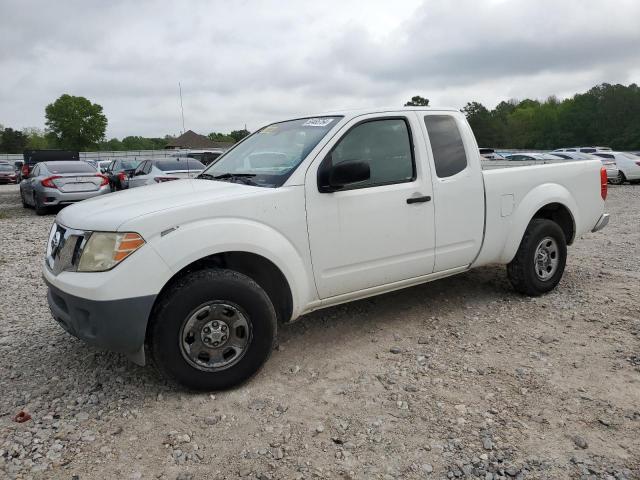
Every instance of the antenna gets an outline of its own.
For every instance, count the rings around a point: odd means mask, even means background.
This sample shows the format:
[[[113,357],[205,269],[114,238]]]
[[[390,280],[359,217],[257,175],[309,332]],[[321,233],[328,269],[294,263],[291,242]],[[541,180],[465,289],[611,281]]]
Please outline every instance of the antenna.
[[[184,135],[185,130],[184,113],[182,95],[181,84],[179,81],[179,88],[180,102],[182,121],[182,132]]]

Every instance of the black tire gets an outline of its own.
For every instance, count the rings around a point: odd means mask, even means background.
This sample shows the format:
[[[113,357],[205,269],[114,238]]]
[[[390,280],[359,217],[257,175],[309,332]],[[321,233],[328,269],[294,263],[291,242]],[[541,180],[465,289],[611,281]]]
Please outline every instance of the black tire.
[[[610,181],[611,184],[618,185],[623,185],[626,180],[626,178],[623,172],[621,171],[619,171],[617,176],[616,179]]]
[[[30,206],[26,201],[22,187],[20,190],[20,195],[23,208],[27,209],[31,207]]]
[[[514,258],[507,266],[508,277],[514,289],[520,293],[531,296],[538,296],[548,292],[555,288],[561,279],[566,265],[567,248],[565,234],[558,224],[551,220],[535,218],[529,224]],[[555,241],[557,265],[553,274],[543,279],[537,272],[536,260],[538,247],[545,238],[550,238]]]
[[[34,193],[33,197],[34,203],[34,207],[36,215],[41,216],[46,215],[48,212],[48,208],[40,203],[36,194]]]
[[[277,331],[277,318],[272,302],[264,290],[252,279],[238,272],[222,269],[211,268],[193,272],[180,279],[164,293],[154,309],[150,323],[148,345],[151,358],[162,372],[188,388],[201,391],[211,391],[228,389],[246,381],[254,375],[268,359],[275,344]],[[235,305],[244,314],[249,325],[249,341],[238,361],[225,369],[214,371],[204,371],[189,363],[181,345],[184,333],[182,329],[197,310],[207,303],[216,301]]]

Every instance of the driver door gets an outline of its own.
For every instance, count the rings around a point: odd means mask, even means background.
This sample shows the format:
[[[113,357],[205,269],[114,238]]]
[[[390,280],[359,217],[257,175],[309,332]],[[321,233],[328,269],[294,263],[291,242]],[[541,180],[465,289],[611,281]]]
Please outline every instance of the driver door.
[[[424,141],[414,145],[414,134],[421,135],[415,117],[404,113],[362,116],[353,120],[326,146],[307,171],[305,179],[305,189],[308,230],[315,281],[321,300],[433,273],[434,264],[434,208],[431,200],[432,188]],[[319,187],[319,174],[323,178],[327,161],[333,166],[352,161],[368,163],[371,178],[324,194]]]

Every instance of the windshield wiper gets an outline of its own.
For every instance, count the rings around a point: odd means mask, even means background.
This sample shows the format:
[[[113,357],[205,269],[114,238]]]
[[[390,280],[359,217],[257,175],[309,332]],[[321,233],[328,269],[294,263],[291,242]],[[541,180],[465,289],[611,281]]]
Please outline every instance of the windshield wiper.
[[[213,175],[205,173],[201,173],[195,178],[199,179],[203,179],[212,180],[216,178]]]
[[[257,174],[245,173],[226,173],[215,176],[212,177],[217,180],[220,179],[245,178],[249,178],[257,176],[255,175]]]

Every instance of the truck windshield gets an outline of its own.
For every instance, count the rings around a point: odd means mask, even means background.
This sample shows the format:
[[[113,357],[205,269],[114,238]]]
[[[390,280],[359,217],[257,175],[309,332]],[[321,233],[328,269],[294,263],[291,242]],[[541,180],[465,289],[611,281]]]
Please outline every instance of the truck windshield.
[[[336,124],[341,117],[333,116],[318,117],[298,119],[269,125],[261,129],[224,154],[213,164],[197,177],[201,179],[239,182],[253,185],[276,188],[282,185],[307,155]]]

